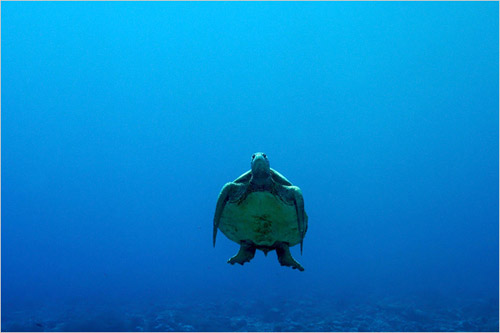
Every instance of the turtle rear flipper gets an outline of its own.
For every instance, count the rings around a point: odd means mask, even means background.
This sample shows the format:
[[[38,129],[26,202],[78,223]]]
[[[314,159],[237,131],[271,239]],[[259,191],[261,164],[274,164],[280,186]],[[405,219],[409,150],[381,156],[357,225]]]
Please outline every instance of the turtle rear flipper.
[[[229,263],[233,265],[236,263],[238,263],[242,265],[246,262],[248,262],[255,256],[256,248],[255,244],[253,242],[249,241],[241,241],[239,252],[234,256],[229,259],[228,262]]]
[[[283,242],[284,243],[277,243],[276,246],[276,251],[278,258],[278,260],[282,266],[288,266],[294,268],[292,269],[297,269],[300,271],[304,271],[304,269],[292,256],[289,249],[289,245]]]

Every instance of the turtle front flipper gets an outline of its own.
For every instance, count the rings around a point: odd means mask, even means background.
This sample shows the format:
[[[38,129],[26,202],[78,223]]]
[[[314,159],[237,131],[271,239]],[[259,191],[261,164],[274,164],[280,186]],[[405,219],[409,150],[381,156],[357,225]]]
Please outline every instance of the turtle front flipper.
[[[240,246],[239,252],[234,256],[229,259],[228,262],[229,263],[233,265],[236,263],[238,263],[242,265],[246,262],[249,262],[254,256],[256,251],[256,247],[254,243],[250,241],[241,241]]]
[[[303,240],[307,231],[308,225],[308,217],[305,211],[304,206],[304,200],[300,188],[296,186],[284,186],[276,185],[275,189],[278,195],[286,202],[295,206],[297,218],[297,227],[300,238],[300,250],[302,255],[303,245]]]
[[[304,271],[304,268],[293,258],[289,249],[289,245],[286,243],[282,242],[276,244],[276,251],[278,258],[279,263],[283,266],[288,266],[294,268],[292,269],[297,269],[300,271]]]
[[[225,184],[220,193],[217,201],[216,208],[214,216],[213,225],[213,246],[215,247],[217,231],[224,208],[227,202],[232,200],[239,199],[245,191],[248,185],[242,184],[237,184],[233,182],[230,182]]]
[[[305,212],[304,205],[304,200],[300,188],[296,186],[290,186],[289,189],[292,190],[293,194],[294,201],[297,213],[298,230],[300,235],[300,250],[302,255],[303,245],[303,240],[305,236],[307,230],[308,224],[308,217]]]
[[[246,172],[233,181],[233,183],[248,183],[250,180],[252,176],[251,170],[250,170]]]
[[[215,248],[216,238],[217,232],[221,216],[222,216],[222,212],[227,201],[228,201],[230,192],[231,192],[231,188],[233,183],[226,183],[219,194],[216,206],[213,223],[213,245]]]
[[[292,184],[287,178],[277,171],[271,168],[270,168],[272,179],[277,183],[281,185],[290,186],[292,186]]]

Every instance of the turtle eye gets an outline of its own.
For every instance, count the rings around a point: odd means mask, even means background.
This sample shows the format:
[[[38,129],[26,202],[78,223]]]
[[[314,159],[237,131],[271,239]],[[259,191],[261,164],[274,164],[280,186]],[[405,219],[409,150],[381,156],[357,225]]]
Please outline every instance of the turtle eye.
[[[253,160],[255,158],[255,154],[253,154],[252,157]]]
[[[264,156],[262,157],[267,158],[267,155],[265,154],[262,155]]]

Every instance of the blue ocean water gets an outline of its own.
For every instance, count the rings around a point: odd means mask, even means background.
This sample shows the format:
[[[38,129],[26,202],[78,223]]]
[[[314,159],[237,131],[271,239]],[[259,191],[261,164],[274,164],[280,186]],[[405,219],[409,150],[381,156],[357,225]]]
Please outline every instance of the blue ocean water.
[[[2,75],[1,178],[1,331],[498,331],[499,296],[499,39],[498,2],[375,3],[315,2],[238,3],[158,2],[3,2],[1,18]],[[305,268],[303,272],[280,266],[274,253],[258,253],[249,264],[231,266],[226,262],[239,248],[219,231],[216,248],[212,248],[212,221],[218,194],[223,185],[249,169],[252,152],[265,151],[273,167],[302,189],[309,225],[302,256],[297,245],[291,252]]]

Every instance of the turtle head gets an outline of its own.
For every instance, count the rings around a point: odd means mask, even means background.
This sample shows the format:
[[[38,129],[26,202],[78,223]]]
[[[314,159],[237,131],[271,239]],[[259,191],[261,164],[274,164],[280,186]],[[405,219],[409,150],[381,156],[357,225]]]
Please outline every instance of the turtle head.
[[[262,180],[263,181],[267,181],[271,174],[270,168],[270,164],[267,155],[264,153],[258,152],[252,155],[251,164],[252,175],[254,181]]]

